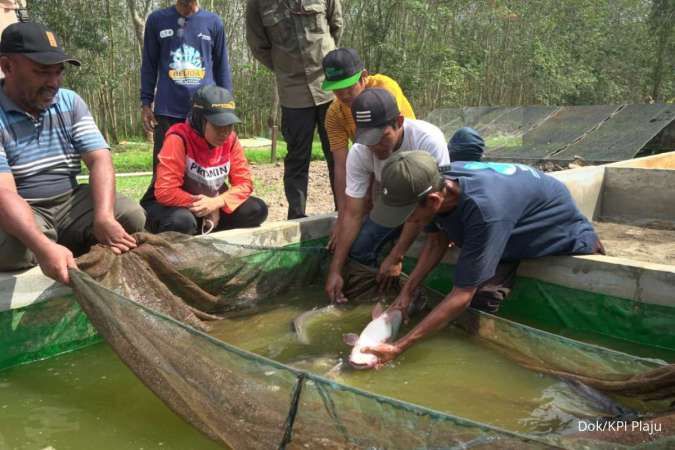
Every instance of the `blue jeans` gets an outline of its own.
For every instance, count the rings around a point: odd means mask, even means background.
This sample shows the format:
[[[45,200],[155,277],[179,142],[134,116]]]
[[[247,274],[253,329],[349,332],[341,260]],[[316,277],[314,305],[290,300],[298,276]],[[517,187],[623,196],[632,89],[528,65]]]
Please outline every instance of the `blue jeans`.
[[[358,235],[351,247],[349,257],[367,266],[376,267],[377,265],[378,254],[384,245],[398,238],[402,230],[402,225],[395,228],[390,228],[379,225],[373,222],[368,215],[363,223]]]

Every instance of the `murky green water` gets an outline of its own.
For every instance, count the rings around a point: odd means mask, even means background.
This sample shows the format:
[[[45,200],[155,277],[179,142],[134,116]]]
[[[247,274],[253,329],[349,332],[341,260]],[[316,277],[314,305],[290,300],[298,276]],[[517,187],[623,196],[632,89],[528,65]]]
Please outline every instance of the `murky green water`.
[[[150,450],[223,449],[174,414],[139,381],[106,345],[102,344],[48,360],[0,372],[0,450],[39,450],[47,448],[57,450]]]
[[[123,365],[106,345],[98,345],[68,355],[0,372],[0,449],[46,449],[65,450],[116,449],[212,449],[221,448],[195,430],[167,408]],[[583,415],[594,416],[600,414],[557,379],[524,369],[485,345],[455,329],[448,329],[410,349],[393,364],[379,371],[341,371],[333,376],[340,382],[442,411],[516,431],[552,433],[576,429],[576,421]],[[263,311],[220,322],[212,335],[240,347],[300,368],[322,374],[327,374],[350,349],[342,341],[342,333],[359,333],[370,319],[371,305],[360,305],[346,312],[315,318],[306,324],[306,337],[311,344],[300,344],[291,325],[294,319],[317,304],[324,304],[324,295],[320,287],[313,287],[275,299],[269,299]]]
[[[551,433],[574,429],[579,417],[601,415],[561,381],[523,368],[484,344],[451,326],[443,332],[411,348],[394,363],[380,370],[361,371],[343,370],[332,376],[342,383],[464,417],[516,431]],[[342,342],[342,334],[348,332],[360,333],[370,319],[371,305],[361,305],[346,313],[332,313],[316,318],[307,327],[311,345],[300,344],[291,325],[293,319],[323,300],[322,290],[314,289],[296,293],[277,299],[278,308],[246,317],[222,322],[213,334],[217,337],[240,347],[294,366],[325,375],[339,362],[339,358],[349,354],[351,348]]]

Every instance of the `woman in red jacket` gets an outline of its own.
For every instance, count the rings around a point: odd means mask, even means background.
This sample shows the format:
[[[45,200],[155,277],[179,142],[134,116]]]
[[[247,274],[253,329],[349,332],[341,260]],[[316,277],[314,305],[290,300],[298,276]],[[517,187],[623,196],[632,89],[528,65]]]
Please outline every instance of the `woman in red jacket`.
[[[253,189],[251,174],[242,147],[234,130],[234,124],[240,122],[234,112],[235,105],[233,97],[226,89],[213,85],[201,87],[194,95],[191,114],[186,122],[174,125],[168,130],[160,153],[156,176],[153,181],[154,193],[142,204],[148,215],[147,227],[153,232],[174,231],[193,235],[202,232],[239,228],[257,227],[266,219],[268,211],[266,204],[261,199],[251,196]]]

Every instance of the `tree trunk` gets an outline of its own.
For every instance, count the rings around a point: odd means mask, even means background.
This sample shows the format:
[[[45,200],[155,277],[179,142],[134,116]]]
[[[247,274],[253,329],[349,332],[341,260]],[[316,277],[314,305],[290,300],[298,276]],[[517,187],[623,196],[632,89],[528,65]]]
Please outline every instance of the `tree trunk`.
[[[140,48],[142,49],[143,45],[144,30],[145,24],[145,18],[139,15],[136,4],[136,0],[127,0],[127,4],[131,17],[135,35]]]

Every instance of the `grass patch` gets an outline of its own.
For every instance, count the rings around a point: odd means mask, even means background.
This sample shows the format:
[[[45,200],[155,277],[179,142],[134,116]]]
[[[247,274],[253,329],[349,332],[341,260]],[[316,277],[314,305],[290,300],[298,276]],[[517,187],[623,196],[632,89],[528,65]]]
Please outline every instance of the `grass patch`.
[[[523,142],[522,136],[504,135],[495,135],[486,138],[485,140],[486,148],[490,150],[497,148],[504,147],[518,147],[522,146]]]
[[[116,177],[116,191],[121,194],[137,202],[139,202],[149,185],[152,177],[150,176],[135,176],[131,177]]]
[[[245,149],[245,153],[247,158],[250,163],[261,164],[271,163],[271,147],[263,147],[261,148],[255,148]],[[312,144],[311,161],[321,161],[325,160],[320,141],[314,141]],[[287,153],[287,146],[285,141],[279,141],[277,145],[277,161],[282,161]]]
[[[116,173],[146,172],[152,170],[152,144],[145,142],[125,141],[112,147],[111,152],[113,163]],[[86,175],[89,173],[87,168],[83,162],[81,165],[82,174]]]
[[[116,172],[121,173],[152,171],[152,144],[148,142],[130,141],[126,141],[112,147],[112,156],[113,162]]]
[[[258,197],[267,198],[276,195],[280,188],[283,192],[283,186],[280,181],[270,182],[267,180],[260,178],[253,173],[253,180],[254,190],[253,195]],[[279,172],[283,170],[283,168],[279,168]]]
[[[152,170],[152,146],[149,142],[131,141],[125,141],[112,147],[112,158],[116,173],[146,172]],[[246,156],[250,163],[259,164],[264,164],[271,163],[271,147],[262,147],[258,148],[245,149]],[[315,141],[312,145],[312,153],[311,160],[325,160],[320,141]],[[281,162],[287,153],[287,147],[285,141],[279,141],[277,147],[277,160]],[[82,163],[82,174],[89,174],[86,166]]]

